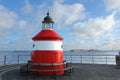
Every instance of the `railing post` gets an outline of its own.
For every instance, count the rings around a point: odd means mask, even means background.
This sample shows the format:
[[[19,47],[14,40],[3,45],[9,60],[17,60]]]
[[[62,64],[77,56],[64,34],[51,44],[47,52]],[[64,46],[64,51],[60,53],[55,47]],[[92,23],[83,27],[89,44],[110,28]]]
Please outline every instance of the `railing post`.
[[[81,63],[81,57],[80,59],[81,56],[79,54],[79,63]]]
[[[82,54],[81,56],[81,65],[82,63]]]
[[[4,64],[6,64],[6,56],[4,56]]]
[[[92,54],[92,60],[94,65],[94,56]]]
[[[107,54],[106,56],[106,65],[107,63]]]
[[[18,54],[18,60],[17,58],[18,61],[18,65],[19,63],[19,56]]]
[[[71,65],[72,63],[72,54],[71,56]]]

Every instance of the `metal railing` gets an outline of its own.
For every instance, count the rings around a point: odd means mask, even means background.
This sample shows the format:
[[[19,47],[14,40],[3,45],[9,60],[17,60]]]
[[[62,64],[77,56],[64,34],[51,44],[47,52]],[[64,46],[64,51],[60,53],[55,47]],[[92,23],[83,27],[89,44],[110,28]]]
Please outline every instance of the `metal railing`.
[[[9,56],[11,55],[7,55],[3,56],[0,56],[0,65],[13,64],[27,63],[28,61],[29,59],[30,61],[30,55],[17,55],[11,56],[13,55]]]
[[[115,62],[116,58],[115,60],[115,55],[65,55],[65,59],[67,62],[74,63],[88,64],[109,64],[116,65],[116,60]]]
[[[89,64],[110,64],[115,65],[116,63],[115,59],[115,55],[64,55],[65,60],[70,63],[74,63]],[[27,63],[28,60],[30,60],[30,55],[22,55],[10,56],[4,55],[6,56],[0,56],[0,65],[10,64],[14,64]]]

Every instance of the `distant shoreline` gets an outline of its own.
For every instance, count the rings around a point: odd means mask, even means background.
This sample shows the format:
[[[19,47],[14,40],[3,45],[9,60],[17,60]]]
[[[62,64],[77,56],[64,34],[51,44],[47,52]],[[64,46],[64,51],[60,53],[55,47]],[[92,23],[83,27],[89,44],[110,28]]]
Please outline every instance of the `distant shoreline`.
[[[120,50],[99,50],[91,49],[87,50],[83,49],[75,49],[73,50],[68,50],[71,52],[91,52],[104,51],[120,51]]]
[[[100,50],[91,49],[89,50],[79,49],[73,49],[75,50],[70,50],[70,52],[95,52]]]

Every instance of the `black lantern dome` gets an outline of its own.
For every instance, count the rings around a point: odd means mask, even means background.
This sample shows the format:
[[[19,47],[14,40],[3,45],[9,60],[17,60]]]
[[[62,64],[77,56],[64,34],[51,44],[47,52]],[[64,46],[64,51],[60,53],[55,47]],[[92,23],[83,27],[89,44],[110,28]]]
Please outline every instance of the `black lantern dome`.
[[[49,29],[53,29],[54,20],[53,22],[52,19],[49,15],[49,11],[48,10],[47,15],[42,22],[43,25],[42,29],[48,30]]]
[[[46,18],[45,16],[44,21],[41,22],[44,23],[53,23],[55,22],[51,20],[53,19],[49,16],[49,12],[48,11]]]

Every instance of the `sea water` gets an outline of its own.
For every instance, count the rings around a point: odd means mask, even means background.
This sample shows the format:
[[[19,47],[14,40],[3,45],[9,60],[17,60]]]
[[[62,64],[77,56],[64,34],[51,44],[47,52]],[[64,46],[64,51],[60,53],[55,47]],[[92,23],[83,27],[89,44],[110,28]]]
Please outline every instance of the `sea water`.
[[[97,64],[115,64],[115,55],[118,55],[119,51],[100,51],[84,52],[74,52],[64,51],[64,58],[67,62],[74,63],[87,63],[94,64],[92,63]],[[0,64],[12,64],[21,63],[25,63],[29,60],[30,60],[31,51],[0,51]]]

